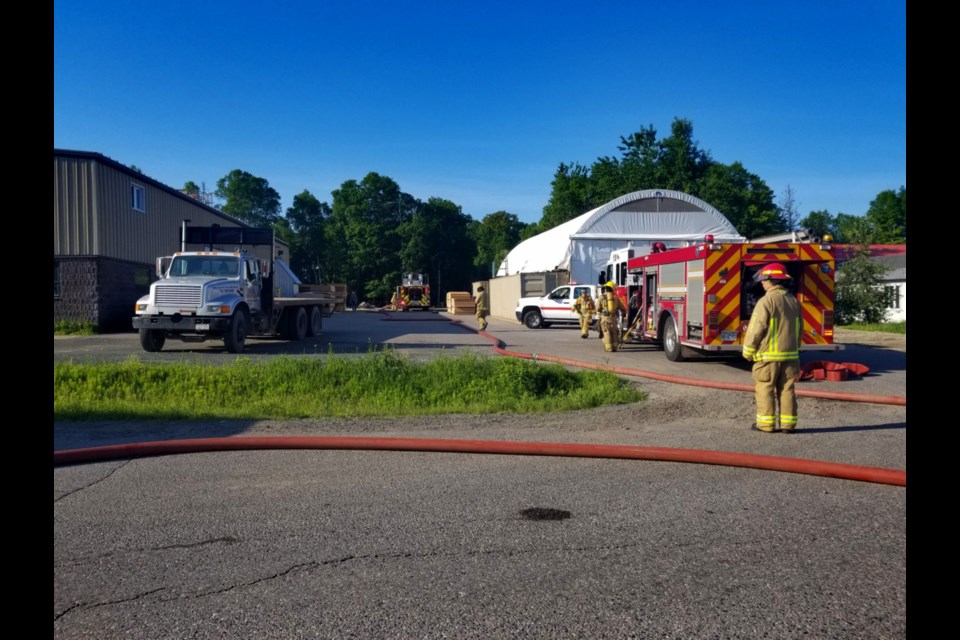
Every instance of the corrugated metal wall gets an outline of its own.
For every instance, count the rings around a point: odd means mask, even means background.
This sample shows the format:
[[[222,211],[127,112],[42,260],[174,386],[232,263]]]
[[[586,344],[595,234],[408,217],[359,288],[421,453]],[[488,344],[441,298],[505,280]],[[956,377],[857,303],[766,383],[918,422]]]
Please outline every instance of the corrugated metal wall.
[[[76,256],[81,255],[94,255],[96,251],[95,216],[95,188],[94,165],[90,161],[55,157],[54,196],[54,255]]]
[[[70,256],[95,255],[148,264],[153,264],[157,256],[168,255],[180,249],[179,239],[182,221],[189,218],[191,226],[206,226],[217,224],[227,227],[239,226],[229,220],[162,189],[149,182],[89,158],[55,157],[54,232],[54,255]],[[144,211],[136,211],[132,206],[131,185],[143,187],[145,199]]]

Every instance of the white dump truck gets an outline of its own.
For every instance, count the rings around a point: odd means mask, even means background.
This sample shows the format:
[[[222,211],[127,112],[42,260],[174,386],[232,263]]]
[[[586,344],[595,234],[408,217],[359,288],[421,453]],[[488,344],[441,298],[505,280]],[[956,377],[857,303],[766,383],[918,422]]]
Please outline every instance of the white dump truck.
[[[275,257],[273,230],[269,229],[226,227],[189,227],[184,225],[181,238],[182,250],[170,256],[158,258],[156,266],[158,280],[151,284],[150,293],[136,301],[133,327],[138,330],[142,348],[149,352],[160,351],[168,338],[192,343],[221,338],[227,350],[233,353],[243,353],[247,336],[279,336],[293,341],[320,334],[324,317],[329,317],[341,300],[331,291],[301,291],[301,283],[283,261]],[[257,255],[256,246],[269,247],[266,258]],[[187,245],[205,245],[203,250],[186,250]]]

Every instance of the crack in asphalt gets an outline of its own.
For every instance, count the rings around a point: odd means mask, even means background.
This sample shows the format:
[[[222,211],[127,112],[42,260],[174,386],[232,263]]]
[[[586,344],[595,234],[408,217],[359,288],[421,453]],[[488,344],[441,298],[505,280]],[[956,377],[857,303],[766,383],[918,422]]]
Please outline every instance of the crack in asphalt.
[[[223,588],[200,593],[188,597],[192,598],[200,598],[225,593],[237,589],[254,585],[286,576],[295,571],[301,571],[328,565],[340,564],[355,559],[355,556],[350,555],[339,559],[324,561],[320,562],[314,561],[294,565],[283,571],[251,581],[240,583]]]
[[[126,598],[121,599],[95,603],[76,603],[59,613],[55,614],[54,621],[56,622],[65,615],[79,608],[84,610],[125,603],[137,600],[166,589],[166,587],[161,587]]]
[[[293,565],[282,571],[253,580],[187,596],[180,596],[159,600],[165,602],[183,599],[196,599],[223,594],[234,590],[252,586],[287,576],[295,572],[307,571],[326,566],[337,565],[356,560],[384,560],[408,558],[423,558],[465,555],[501,555],[510,556],[533,553],[564,551],[604,551],[636,548],[644,543],[626,543],[628,544],[581,547],[566,547],[518,549],[482,549],[469,551],[462,553],[439,553],[435,552],[416,554],[408,552],[391,554],[349,555],[331,560],[306,562]],[[55,615],[54,621],[79,608],[85,610],[106,606],[131,602],[168,589],[167,587],[160,587],[131,597],[97,603],[77,603]],[[222,541],[232,544],[236,539],[227,537],[183,545],[172,545],[162,548],[190,548]]]
[[[131,462],[133,460],[126,460],[116,467],[112,469],[104,476],[86,485],[73,490],[62,495],[54,500],[55,504],[67,497],[89,488],[106,480],[119,470]]]
[[[177,549],[189,549],[208,545],[221,543],[230,545],[240,543],[241,539],[230,536],[225,536],[189,543],[184,543],[152,547],[136,548],[117,550],[107,552],[90,556],[83,556],[60,562],[55,564],[56,567],[64,567],[81,565],[94,560],[98,560],[123,553],[139,553]]]

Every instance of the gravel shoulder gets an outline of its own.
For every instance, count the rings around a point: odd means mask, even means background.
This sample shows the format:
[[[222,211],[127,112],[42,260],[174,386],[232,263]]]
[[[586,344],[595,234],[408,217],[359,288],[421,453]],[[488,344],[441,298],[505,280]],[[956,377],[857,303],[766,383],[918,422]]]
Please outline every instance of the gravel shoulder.
[[[857,344],[863,346],[883,348],[902,352],[906,352],[907,337],[904,335],[879,331],[865,331],[837,328],[835,331],[835,342],[842,344]]]

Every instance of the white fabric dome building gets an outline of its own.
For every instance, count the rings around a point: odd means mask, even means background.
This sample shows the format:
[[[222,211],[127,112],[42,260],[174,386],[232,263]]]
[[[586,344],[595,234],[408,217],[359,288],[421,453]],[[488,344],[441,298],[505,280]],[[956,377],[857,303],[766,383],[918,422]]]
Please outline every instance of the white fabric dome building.
[[[671,246],[684,246],[688,243],[702,242],[705,235],[712,234],[717,243],[746,241],[724,215],[702,200],[681,192],[659,189],[652,189],[629,193],[520,243],[510,251],[499,267],[497,276],[567,270],[571,282],[593,282],[597,273],[605,267],[612,251],[632,246],[637,256],[650,253],[652,243],[659,241]]]

